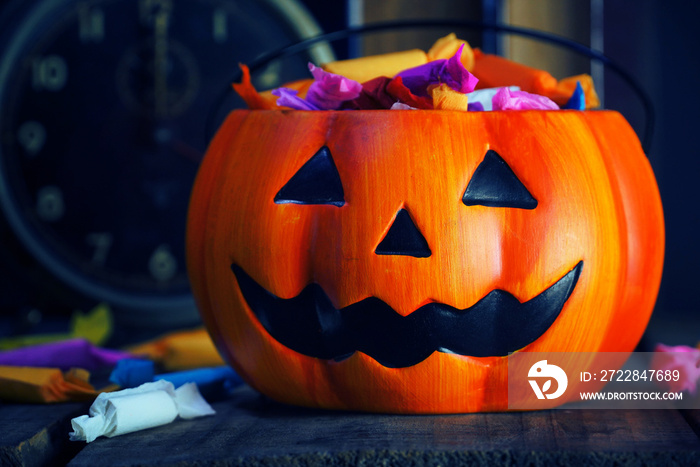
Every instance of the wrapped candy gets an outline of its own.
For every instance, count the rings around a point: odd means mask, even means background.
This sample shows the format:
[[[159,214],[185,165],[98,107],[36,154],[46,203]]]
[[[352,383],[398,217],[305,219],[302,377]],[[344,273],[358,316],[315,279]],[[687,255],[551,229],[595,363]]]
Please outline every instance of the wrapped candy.
[[[473,91],[478,81],[478,79],[467,70],[461,62],[461,56],[464,46],[463,44],[451,58],[434,60],[423,65],[402,71],[396,75],[401,77],[404,84],[413,94],[425,97],[429,95],[431,87],[443,84],[456,91],[462,93],[467,93]]]
[[[69,434],[71,440],[91,442],[101,436],[112,437],[171,423],[177,418],[189,419],[214,414],[215,410],[200,396],[195,383],[185,384],[176,390],[171,382],[161,380],[154,382],[146,383],[136,388],[100,394],[89,409],[89,414],[72,419],[71,424],[74,431]]]
[[[71,339],[63,341],[55,342],[21,348],[0,352],[0,365],[24,366],[33,367],[50,367],[65,370],[76,367],[92,371],[103,367],[115,365],[118,361],[124,358],[134,358],[131,353],[122,351],[97,347],[85,339]]]
[[[518,90],[514,91],[506,87],[501,87],[495,94],[492,99],[492,106],[493,110],[558,110],[559,108],[556,104],[547,97]]]
[[[211,367],[220,366],[225,364],[215,347],[208,333],[201,328],[191,330],[175,332],[153,340],[129,348],[130,355],[151,359],[167,371],[176,371],[204,367]]]
[[[366,82],[379,77],[392,77],[401,71],[406,69],[424,64],[428,62],[428,57],[424,51],[417,49],[345,60],[328,63],[323,65],[324,69],[329,72],[347,77],[361,83]]]
[[[661,372],[677,370],[678,378],[673,378],[660,380],[656,379],[658,383],[667,386],[670,391],[687,391],[692,395],[696,394],[698,382],[700,379],[700,349],[682,345],[674,346],[670,346],[662,344],[658,344],[655,348],[653,357],[650,366],[651,369]]]
[[[558,80],[545,71],[529,67],[498,56],[483,53],[451,34],[436,41],[427,53],[417,50],[406,51],[327,63],[320,67],[308,64],[314,78],[289,83],[279,88],[259,93],[252,85],[248,68],[242,65],[243,77],[241,83],[234,83],[233,87],[245,101],[250,109],[265,109],[284,108],[315,111],[325,110],[424,109],[469,111],[510,110],[557,110],[561,108],[582,110],[600,105],[590,76],[583,74]]]
[[[79,369],[73,369],[63,372],[56,368],[49,368],[6,366],[0,366],[0,399],[5,401],[29,403],[51,403],[71,401],[88,401],[94,399],[99,394],[89,382],[89,372]]]

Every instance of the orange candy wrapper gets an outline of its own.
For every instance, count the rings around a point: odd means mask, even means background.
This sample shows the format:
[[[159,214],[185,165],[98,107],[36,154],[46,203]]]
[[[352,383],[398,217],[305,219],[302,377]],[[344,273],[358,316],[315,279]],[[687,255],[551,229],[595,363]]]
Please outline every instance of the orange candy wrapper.
[[[71,401],[91,401],[101,392],[97,390],[88,382],[90,374],[86,370],[74,369],[64,372],[54,368],[0,366],[0,399],[13,402],[38,403],[53,403]]]
[[[476,89],[509,86],[517,86],[524,91],[545,96],[551,99],[557,104],[562,105],[566,103],[574,91],[577,82],[580,82],[584,92],[586,104],[586,108],[594,108],[599,106],[600,102],[596,92],[590,75],[584,74],[565,78],[559,81],[548,72],[523,65],[496,55],[486,54],[477,49],[473,51],[475,59],[472,72],[480,79]]]

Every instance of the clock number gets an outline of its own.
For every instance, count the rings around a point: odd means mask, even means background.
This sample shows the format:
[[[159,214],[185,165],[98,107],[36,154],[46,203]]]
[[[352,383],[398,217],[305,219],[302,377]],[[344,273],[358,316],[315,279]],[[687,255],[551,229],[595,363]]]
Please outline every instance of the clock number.
[[[36,121],[26,121],[18,128],[17,135],[17,140],[20,145],[28,156],[33,157],[43,148],[46,140],[46,131],[43,125]]]
[[[148,267],[150,273],[155,279],[161,282],[167,281],[173,278],[177,272],[177,262],[167,245],[161,244],[156,249],[151,256],[149,260]]]
[[[102,42],[104,35],[104,14],[102,10],[98,8],[92,8],[85,4],[81,4],[79,8],[79,37],[82,43],[87,43],[92,42],[97,43]]]
[[[108,254],[113,242],[113,235],[108,232],[97,232],[95,233],[91,233],[86,236],[86,243],[93,248],[92,263],[100,266],[105,264]]]
[[[228,31],[227,14],[224,9],[219,8],[213,11],[212,18],[212,34],[215,41],[219,43],[223,43],[227,40],[228,36]]]
[[[39,218],[46,222],[53,222],[57,221],[63,217],[65,210],[64,198],[62,192],[58,187],[51,185],[40,188],[37,194],[37,200],[36,211]]]
[[[49,56],[35,58],[32,62],[32,86],[35,91],[47,90],[48,91],[59,91],[65,86],[68,76],[68,68],[64,59],[57,55],[47,55]]]

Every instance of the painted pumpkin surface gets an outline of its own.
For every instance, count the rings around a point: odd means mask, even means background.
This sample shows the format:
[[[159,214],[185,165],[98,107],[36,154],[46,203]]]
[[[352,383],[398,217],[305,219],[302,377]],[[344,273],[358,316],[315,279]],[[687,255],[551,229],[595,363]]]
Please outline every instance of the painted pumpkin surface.
[[[507,355],[512,352],[621,352],[634,350],[647,324],[656,298],[662,270],[664,237],[662,208],[655,179],[634,132],[620,114],[610,111],[557,111],[475,112],[390,110],[356,111],[237,111],[232,112],[218,132],[201,167],[192,196],[188,226],[188,262],[193,290],[205,323],[220,352],[251,386],[278,401],[312,407],[404,413],[499,411],[507,409]]]

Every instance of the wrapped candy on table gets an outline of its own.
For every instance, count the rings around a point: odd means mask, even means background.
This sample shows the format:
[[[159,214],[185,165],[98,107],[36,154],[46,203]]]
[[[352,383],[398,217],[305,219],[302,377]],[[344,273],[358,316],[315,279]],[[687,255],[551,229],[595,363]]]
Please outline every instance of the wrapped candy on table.
[[[54,342],[4,351],[0,352],[0,365],[58,368],[65,371],[75,367],[93,371],[104,367],[113,366],[120,360],[126,358],[133,358],[134,355],[128,352],[98,347],[84,339],[69,339],[69,340]]]
[[[133,346],[128,349],[132,358],[148,358],[160,365],[165,371],[174,371],[205,367],[211,367],[220,366],[225,364],[215,347],[208,333],[202,328],[191,330],[175,332],[150,341]]]
[[[171,423],[177,418],[189,419],[214,414],[215,412],[207,402],[203,399],[194,383],[185,384],[176,390],[172,383],[163,380],[144,384],[136,388],[100,394],[89,409],[89,414],[74,418],[71,422],[74,431],[70,433],[70,440],[91,442],[101,436],[112,437]]]
[[[89,372],[79,369],[74,369],[64,372],[56,368],[25,367],[15,366],[0,366],[0,400],[27,403],[51,403],[71,401],[88,401],[94,399],[99,393],[89,382]]]
[[[156,375],[154,362],[147,360],[134,360],[128,359],[120,361],[110,375],[110,381],[118,385],[122,388],[132,388],[148,382],[163,380],[173,383],[174,387],[178,388],[187,383],[195,383],[204,397],[208,400],[219,400],[228,396],[233,389],[242,383],[241,378],[228,366],[205,367],[160,374]]]

